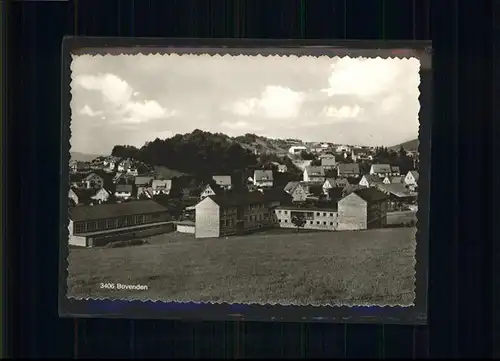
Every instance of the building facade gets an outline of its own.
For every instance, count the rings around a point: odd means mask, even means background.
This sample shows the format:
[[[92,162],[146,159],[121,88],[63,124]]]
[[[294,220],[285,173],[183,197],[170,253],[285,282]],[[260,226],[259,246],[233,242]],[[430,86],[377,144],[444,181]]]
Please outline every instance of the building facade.
[[[387,223],[387,215],[388,207],[387,196],[382,192],[373,187],[357,190],[338,201],[338,230],[360,230],[385,227]]]
[[[134,237],[137,233],[142,232],[147,229],[151,230],[156,229],[156,232],[163,233],[169,220],[169,215],[166,208],[153,201],[149,200],[119,204],[107,204],[91,206],[82,206],[70,208],[69,215],[70,222],[68,228],[70,232],[69,245],[89,247],[102,245],[107,243],[117,236],[126,237]],[[173,225],[168,227],[173,229]]]
[[[299,228],[305,229],[334,231],[338,228],[337,211],[336,209],[304,208],[284,207],[277,207],[274,211],[278,226],[281,228],[297,228],[293,221],[294,217],[299,217],[305,220],[304,226]]]

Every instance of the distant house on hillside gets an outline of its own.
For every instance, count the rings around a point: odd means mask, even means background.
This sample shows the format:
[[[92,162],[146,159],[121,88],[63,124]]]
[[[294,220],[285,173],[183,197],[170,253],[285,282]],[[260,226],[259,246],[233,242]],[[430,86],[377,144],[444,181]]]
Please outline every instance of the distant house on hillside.
[[[126,200],[132,197],[132,194],[133,188],[131,184],[120,184],[116,186],[115,197],[121,199]]]
[[[338,201],[338,230],[359,230],[384,227],[387,223],[388,198],[386,194],[375,188],[365,188],[354,191],[345,197]]]
[[[323,183],[325,179],[325,172],[323,167],[319,166],[309,166],[304,169],[303,176],[303,181],[306,182],[318,182]]]
[[[128,172],[132,167],[132,161],[128,159],[124,159],[119,162],[117,168],[118,172]]]
[[[300,182],[290,182],[285,186],[284,191],[292,196],[292,202],[305,202],[307,198],[307,192],[301,184]]]
[[[378,176],[374,174],[370,174],[366,175],[363,175],[359,183],[360,186],[369,187],[375,186],[375,185],[384,183],[383,182],[383,179]]]
[[[338,164],[337,169],[338,177],[357,178],[360,176],[360,171],[359,164],[355,163],[342,163]]]
[[[307,147],[303,146],[299,146],[297,145],[295,146],[291,146],[289,149],[289,153],[292,154],[299,154],[303,151],[307,151]]]
[[[328,190],[332,188],[343,188],[349,185],[350,184],[347,178],[327,178],[323,184],[322,186],[323,192],[326,196],[328,194]]]
[[[288,170],[287,166],[283,164],[278,164],[277,167],[278,172],[282,173],[286,173]]]
[[[76,161],[71,161],[70,164],[70,170],[74,172],[85,172],[90,170],[90,162]]]
[[[88,204],[98,204],[105,203],[108,199],[111,193],[103,188],[88,188],[86,189],[70,188],[68,195],[69,199],[71,199],[75,205]]]
[[[229,190],[232,188],[232,180],[230,175],[214,175],[212,178],[216,185],[222,188],[222,189]]]
[[[253,184],[258,187],[272,187],[274,182],[273,174],[273,170],[255,170],[254,173],[253,180]]]

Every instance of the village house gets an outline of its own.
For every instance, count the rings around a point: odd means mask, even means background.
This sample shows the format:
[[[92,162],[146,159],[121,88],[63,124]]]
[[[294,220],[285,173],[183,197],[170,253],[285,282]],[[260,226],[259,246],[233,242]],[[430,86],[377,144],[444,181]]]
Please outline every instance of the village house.
[[[73,173],[85,172],[89,171],[91,169],[90,164],[90,162],[76,161],[70,161],[70,171],[75,172]]]
[[[273,187],[274,180],[273,175],[273,171],[271,170],[255,170],[254,173],[253,180],[253,184],[258,187]]]
[[[383,184],[398,184],[403,183],[404,179],[403,177],[399,176],[386,176],[383,181]]]
[[[138,188],[141,187],[146,187],[151,185],[153,181],[153,177],[151,176],[135,176],[134,183]]]
[[[337,165],[337,173],[338,177],[354,178],[358,178],[360,175],[360,171],[359,164],[355,163],[341,163]]]
[[[340,154],[341,153],[350,153],[351,151],[351,147],[350,147],[346,145],[338,145],[336,148],[336,152]]]
[[[173,230],[173,224],[169,221],[169,215],[166,208],[151,200],[147,200],[127,203],[72,207],[69,211],[69,244],[73,246],[88,247],[101,246],[115,240],[121,240],[144,236],[149,236],[169,232]]]
[[[326,230],[333,231],[337,229],[337,208],[301,208],[282,206],[275,209],[275,214],[280,228],[298,228],[296,224],[294,224],[294,218],[301,218],[305,220],[304,226],[299,228],[318,230]]]
[[[323,192],[326,196],[328,194],[328,190],[332,188],[343,188],[349,185],[350,184],[347,178],[327,178],[323,184],[322,186]]]
[[[360,186],[368,187],[372,187],[378,184],[382,184],[383,183],[383,179],[381,179],[378,175],[374,174],[366,174],[368,175],[363,175],[359,183]]]
[[[130,184],[118,184],[116,187],[115,193],[114,194],[116,198],[124,200],[130,199],[132,196],[133,186]]]
[[[293,203],[293,199],[291,195],[282,189],[274,188],[260,188],[259,190],[264,196],[264,200],[268,208],[272,209],[276,207],[286,205],[290,205]]]
[[[400,176],[400,167],[398,166],[392,166],[391,164],[391,176]]]
[[[106,169],[110,171],[114,171],[116,167],[118,162],[119,162],[119,158],[118,157],[110,156],[108,157],[106,157],[103,161],[103,165],[105,168]]]
[[[225,193],[224,192],[223,188],[222,188],[216,184],[209,184],[205,186],[200,195],[200,200],[202,200],[207,197],[212,196],[219,195],[223,193]]]
[[[382,184],[377,186],[377,188],[388,196],[388,210],[391,211],[402,210],[400,209],[408,208],[409,205],[416,204],[417,202],[418,193],[414,192],[410,190],[402,183],[395,183],[393,184]]]
[[[284,191],[291,195],[292,199],[292,202],[296,203],[299,202],[305,202],[307,198],[307,193],[303,186],[302,186],[300,182],[293,182],[294,181],[287,183],[287,184],[284,189]]]
[[[95,173],[90,173],[90,174],[86,176],[83,180],[87,185],[87,188],[102,188],[104,185],[104,181],[102,177]]]
[[[128,159],[123,159],[125,160],[122,160],[118,163],[117,168],[118,172],[128,172],[132,167],[132,161]]]
[[[412,185],[416,186],[418,184],[419,176],[419,172],[414,170],[412,170],[407,173],[404,179],[404,183],[407,185]]]
[[[131,176],[138,176],[138,170],[137,168],[132,166],[133,167],[128,168],[126,171],[127,174]]]
[[[242,234],[271,226],[273,222],[265,197],[260,191],[228,195],[219,195],[209,196],[200,201],[196,206],[195,217],[196,230],[195,235],[196,238],[205,238],[222,237],[231,235]]]
[[[172,187],[172,180],[168,179],[169,180],[158,179],[156,179],[152,181],[152,191],[153,195],[157,195],[164,194],[169,195]]]
[[[373,160],[373,156],[362,150],[352,150],[351,154],[351,158],[354,162],[363,161],[369,161]]]
[[[230,175],[214,175],[212,178],[216,185],[225,190],[230,190],[232,187],[232,180]]]
[[[336,166],[336,161],[334,157],[324,157],[320,159],[321,163],[321,167],[323,167],[323,169],[334,169]]]
[[[387,213],[388,207],[387,196],[382,192],[375,188],[365,188],[354,191],[342,199],[338,203],[338,230],[359,230],[385,227],[387,223]]]
[[[71,201],[73,205],[80,205],[84,204],[88,205],[101,204],[107,202],[110,196],[110,192],[103,188],[70,188],[68,193],[68,197]]]
[[[323,183],[325,179],[325,172],[323,167],[319,166],[309,166],[304,168],[303,175],[303,181],[306,182],[318,182]]]
[[[286,173],[288,170],[287,166],[283,164],[278,164],[277,167],[277,171],[280,173]]]
[[[369,174],[374,175],[375,175],[381,178],[385,178],[387,176],[391,176],[392,172],[391,165],[387,164],[373,164],[370,169]]]

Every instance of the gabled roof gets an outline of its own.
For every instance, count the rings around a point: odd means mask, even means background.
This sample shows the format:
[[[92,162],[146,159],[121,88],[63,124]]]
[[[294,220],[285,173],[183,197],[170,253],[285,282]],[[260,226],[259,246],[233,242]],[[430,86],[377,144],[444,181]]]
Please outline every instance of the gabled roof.
[[[324,185],[327,181],[333,188],[336,184],[336,179],[331,177],[330,178],[326,178],[324,183],[323,183]]]
[[[387,177],[385,178],[389,178],[390,182],[396,184],[403,183],[403,177],[401,176],[395,176],[393,177]]]
[[[338,200],[342,198],[344,188],[340,187],[334,187],[328,189],[328,194],[331,199],[334,199]]]
[[[153,179],[153,177],[151,176],[136,176],[134,181],[136,185],[145,185],[150,183]]]
[[[419,178],[419,172],[417,171],[412,170],[414,171],[409,171],[410,175],[411,173],[413,177],[417,182]]]
[[[70,188],[77,197],[78,197],[79,202],[85,202],[89,200],[93,196],[97,193],[98,189],[88,188],[74,188]]]
[[[365,178],[369,184],[374,184],[383,183],[383,179],[374,174],[367,174],[362,177]]]
[[[144,201],[138,201],[125,203],[97,205],[91,206],[78,206],[70,208],[69,213],[69,218],[74,221],[83,221],[96,220],[108,218],[136,215],[158,212],[166,212],[168,209],[151,200],[146,200]]]
[[[261,181],[265,180],[272,181],[273,179],[273,171],[271,170],[255,170],[253,179],[256,181]]]
[[[216,175],[212,176],[212,178],[215,182],[217,184],[221,186],[230,186],[232,183],[231,176],[229,175]]]
[[[364,200],[369,203],[378,202],[382,201],[387,199],[387,196],[381,191],[375,188],[363,188],[365,189],[360,189],[356,190],[353,192]]]
[[[132,185],[128,184],[120,184],[116,186],[116,192],[132,192]]]
[[[209,188],[216,194],[223,191],[222,187],[214,183],[212,184],[208,184],[203,188],[202,193],[205,192],[206,189]]]
[[[320,166],[307,166],[305,169],[305,170],[309,176],[313,175],[314,176],[323,176],[325,175],[324,168]]]
[[[247,192],[226,194],[211,196],[207,197],[212,199],[215,203],[222,207],[229,207],[246,205],[255,204],[260,204],[265,203],[266,200],[263,193],[259,191],[255,191],[251,192]]]
[[[96,177],[103,179],[102,178],[102,177],[94,172],[92,172],[83,179],[85,181],[89,181]]]
[[[378,188],[382,191],[386,193],[389,193],[401,198],[406,197],[412,197],[416,195],[416,193],[412,192],[408,189],[406,188],[405,184],[399,183],[392,183],[390,184],[385,184],[377,185]]]
[[[372,172],[377,173],[390,173],[392,172],[391,167],[389,164],[372,164],[371,169]]]
[[[321,165],[324,166],[329,166],[336,165],[336,161],[334,157],[330,157],[332,158],[321,158]]]
[[[296,181],[290,181],[292,182],[288,182],[286,186],[284,187],[284,191],[288,193],[293,193],[295,190],[300,184],[300,182]]]
[[[339,174],[358,174],[360,173],[359,164],[357,163],[341,163],[337,165],[337,169]]]

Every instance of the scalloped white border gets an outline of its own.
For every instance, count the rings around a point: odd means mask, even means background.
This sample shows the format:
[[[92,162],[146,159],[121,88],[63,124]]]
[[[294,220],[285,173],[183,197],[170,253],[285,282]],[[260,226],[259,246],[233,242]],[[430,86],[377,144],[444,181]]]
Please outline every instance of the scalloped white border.
[[[319,308],[322,307],[371,307],[392,308],[396,307],[407,308],[415,306],[417,273],[416,268],[418,262],[417,257],[419,225],[419,214],[421,210],[419,206],[416,216],[417,220],[414,244],[413,271],[413,301],[409,304],[381,304],[365,302],[357,303],[337,303],[315,304],[287,302],[269,302],[265,303],[253,302],[242,303],[218,301],[212,302],[185,301],[173,299],[145,299],[138,297],[117,298],[111,297],[77,297],[68,295],[69,271],[69,262],[68,258],[70,253],[68,241],[65,273],[66,279],[66,290],[65,294],[67,299],[80,300],[95,300],[124,301],[131,302],[136,301],[158,303],[196,304],[199,305],[229,305],[290,306],[302,306]],[[376,59],[407,60],[416,59],[419,64],[419,73],[420,75],[421,60],[414,56],[391,56],[387,57],[377,56],[331,56],[323,55],[319,56],[305,55],[283,54],[252,55],[244,54],[203,54],[188,52],[180,54],[174,53],[161,53],[160,51],[144,53],[140,51],[138,53],[130,54],[116,53],[103,54],[90,52],[83,54],[71,54],[72,60],[82,57],[131,56],[169,56],[174,57],[191,56],[195,56],[219,58],[242,57],[263,58],[276,57],[281,58],[283,57],[299,59],[306,58],[323,59],[327,58],[332,59],[351,58],[360,59]],[[71,151],[71,105],[70,108],[70,123],[68,124],[70,137],[68,153]],[[73,77],[71,72],[70,77],[70,89],[72,89]],[[420,140],[420,136],[422,124],[420,122],[419,126],[418,139]],[[67,236],[69,242],[69,221],[66,228]],[[419,100],[421,95],[420,87],[421,83],[421,77],[419,76]],[[418,151],[421,153],[421,142],[420,141]],[[70,63],[70,70],[72,70],[73,61]],[[72,95],[70,91],[70,105],[72,100]],[[419,120],[421,107],[419,107]]]

